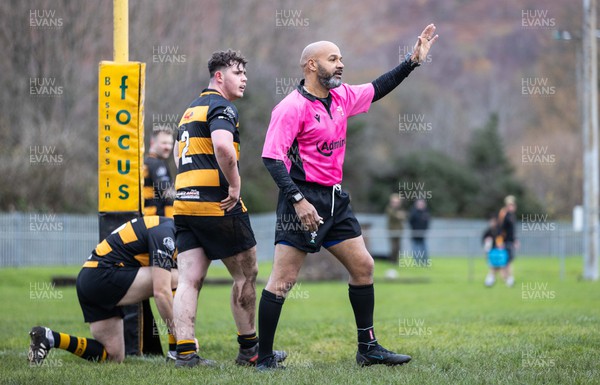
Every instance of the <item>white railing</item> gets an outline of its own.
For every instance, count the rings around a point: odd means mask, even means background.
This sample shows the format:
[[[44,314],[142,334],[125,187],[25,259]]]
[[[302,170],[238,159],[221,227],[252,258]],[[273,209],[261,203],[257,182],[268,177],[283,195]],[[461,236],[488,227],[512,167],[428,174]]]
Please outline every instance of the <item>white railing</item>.
[[[83,263],[98,242],[98,215],[47,214],[33,213],[1,213],[0,218],[0,266],[63,265],[78,265]],[[429,255],[435,258],[456,256],[465,257],[478,257],[482,255],[481,236],[486,225],[485,221],[459,219],[441,219],[433,218],[430,230],[425,234]],[[521,246],[516,255],[524,257],[547,256],[565,257],[582,255],[583,246],[581,233],[573,232],[569,223],[557,222],[523,226],[519,224],[517,233]],[[367,246],[374,257],[379,258],[387,257],[390,252],[389,236],[400,234],[405,255],[411,251],[410,230],[406,229],[394,233],[387,230],[385,216],[374,214],[358,214]],[[251,220],[258,244],[258,260],[272,260],[274,248],[273,243],[275,224],[275,213],[251,215]]]

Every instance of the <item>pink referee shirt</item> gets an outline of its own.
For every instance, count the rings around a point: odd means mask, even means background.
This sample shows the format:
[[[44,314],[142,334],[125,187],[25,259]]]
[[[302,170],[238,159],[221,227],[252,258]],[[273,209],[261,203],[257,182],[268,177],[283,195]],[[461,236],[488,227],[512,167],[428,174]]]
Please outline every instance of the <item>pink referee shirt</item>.
[[[374,94],[374,89],[371,83],[360,85],[349,85],[345,84],[330,90],[331,98],[329,113],[323,103],[305,91],[302,82],[300,86],[283,99],[273,110],[261,157],[284,161],[293,180],[317,183],[324,186],[331,186],[341,183],[343,174],[343,166],[346,144],[347,121],[348,117],[367,112],[370,107]]]

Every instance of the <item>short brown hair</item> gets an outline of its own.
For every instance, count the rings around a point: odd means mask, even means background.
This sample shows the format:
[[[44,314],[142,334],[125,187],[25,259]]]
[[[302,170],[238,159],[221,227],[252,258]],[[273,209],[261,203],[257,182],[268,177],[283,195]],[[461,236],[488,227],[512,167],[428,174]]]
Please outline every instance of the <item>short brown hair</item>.
[[[164,133],[173,136],[173,129],[169,126],[164,125],[161,125],[153,127],[152,134],[152,138],[156,138],[159,134]]]
[[[208,68],[211,79],[217,71],[224,68],[235,65],[239,66],[240,65],[245,66],[248,62],[246,58],[238,51],[234,51],[230,49],[226,51],[218,51],[213,53],[211,58],[208,63]]]

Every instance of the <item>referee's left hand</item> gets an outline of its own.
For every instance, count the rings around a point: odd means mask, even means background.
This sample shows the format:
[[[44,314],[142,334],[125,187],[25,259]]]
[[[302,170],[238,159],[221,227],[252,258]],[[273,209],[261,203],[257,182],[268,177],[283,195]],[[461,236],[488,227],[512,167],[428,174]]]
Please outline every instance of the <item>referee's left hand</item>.
[[[433,44],[437,39],[439,35],[435,34],[436,28],[434,24],[429,24],[418,37],[418,39],[413,49],[413,53],[411,57],[411,61],[415,61],[421,63],[425,61],[428,53]]]

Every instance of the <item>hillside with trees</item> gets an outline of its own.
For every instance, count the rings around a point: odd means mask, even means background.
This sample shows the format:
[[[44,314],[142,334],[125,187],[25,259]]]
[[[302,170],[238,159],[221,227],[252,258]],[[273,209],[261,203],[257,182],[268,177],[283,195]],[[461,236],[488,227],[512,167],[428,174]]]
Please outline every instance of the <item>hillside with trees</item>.
[[[431,192],[430,206],[436,215],[480,217],[499,204],[504,194],[517,194],[529,210],[541,210],[559,218],[569,216],[573,205],[582,203],[582,147],[577,66],[582,4],[568,0],[530,0],[503,2],[488,0],[341,1],[241,0],[130,0],[130,60],[146,62],[145,125],[146,137],[157,123],[176,127],[184,109],[208,83],[206,64],[212,51],[228,48],[240,49],[248,59],[248,87],[244,98],[236,103],[240,110],[242,194],[251,212],[274,210],[276,187],[259,159],[271,109],[302,79],[298,61],[303,47],[314,40],[336,41],[344,56],[346,83],[367,83],[399,63],[425,25],[434,21],[440,37],[426,63],[416,70],[398,89],[373,105],[369,113],[350,120],[344,186],[352,192],[355,211],[381,212],[387,196],[407,182]],[[0,2],[0,41],[5,49],[0,59],[0,202],[1,211],[95,212],[97,208],[97,122],[98,62],[112,59],[112,2],[86,2],[33,0]],[[553,29],[571,30],[574,37],[570,42],[553,39]],[[34,163],[31,155],[53,155],[56,162]],[[55,87],[49,96],[35,92],[40,86]],[[54,21],[53,26],[32,25],[32,19]]]

